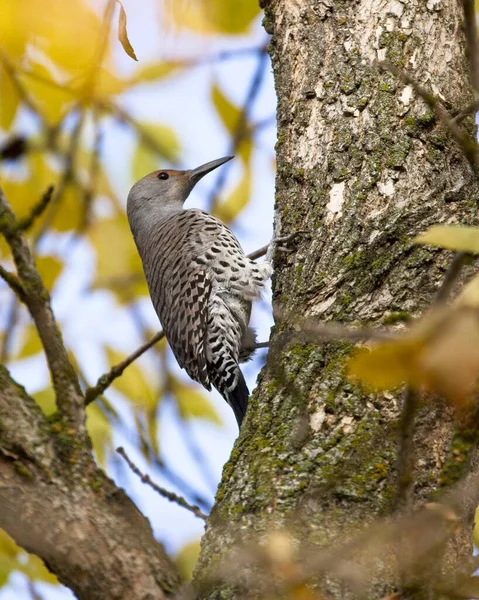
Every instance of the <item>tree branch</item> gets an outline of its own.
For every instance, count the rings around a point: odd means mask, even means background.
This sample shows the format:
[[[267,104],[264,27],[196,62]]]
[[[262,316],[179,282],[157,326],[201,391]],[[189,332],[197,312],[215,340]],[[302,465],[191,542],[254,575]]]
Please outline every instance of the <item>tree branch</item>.
[[[18,228],[18,224],[12,209],[0,187],[0,229],[11,249],[19,278],[25,293],[25,302],[34,321],[44,348],[56,396],[58,409],[61,413],[82,437],[85,433],[85,418],[83,401],[78,380],[74,370],[70,362],[65,348],[50,305],[50,297],[42,282],[27,244]]]
[[[0,276],[7,284],[16,295],[22,302],[25,302],[25,295],[24,290],[19,280],[16,275],[10,272],[1,265],[0,266]]]
[[[16,228],[17,231],[25,231],[31,228],[34,222],[45,210],[50,202],[51,201],[54,189],[51,185],[42,196],[39,202],[35,205],[33,207],[29,215],[26,217],[17,221]]]
[[[123,447],[118,447],[117,451],[123,458],[126,462],[131,470],[139,477],[142,482],[148,485],[161,496],[177,504],[191,512],[197,517],[206,521],[207,515],[201,511],[199,507],[190,504],[182,497],[155,484],[147,474],[143,474],[127,455]]]

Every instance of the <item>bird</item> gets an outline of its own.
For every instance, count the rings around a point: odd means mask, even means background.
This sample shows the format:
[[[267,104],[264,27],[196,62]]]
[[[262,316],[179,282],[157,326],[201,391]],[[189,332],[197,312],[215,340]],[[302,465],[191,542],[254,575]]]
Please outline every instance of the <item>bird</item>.
[[[271,256],[259,264],[247,257],[233,232],[218,217],[197,208],[184,209],[184,204],[190,193],[201,178],[234,157],[227,156],[209,162],[190,170],[157,170],[137,181],[130,190],[127,200],[127,215],[131,231],[142,262],[151,300],[160,321],[167,340],[179,365],[193,379],[209,390],[213,386],[232,408],[239,428],[246,414],[249,396],[249,391],[239,364],[250,358],[255,348],[255,332],[249,325],[252,301],[259,298],[272,272]]]

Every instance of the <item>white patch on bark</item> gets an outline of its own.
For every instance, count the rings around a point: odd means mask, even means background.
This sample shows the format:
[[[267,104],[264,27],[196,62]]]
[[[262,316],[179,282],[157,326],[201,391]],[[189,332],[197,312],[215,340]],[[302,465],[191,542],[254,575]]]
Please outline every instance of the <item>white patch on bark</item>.
[[[329,212],[326,217],[326,223],[329,223],[342,216],[342,207],[344,202],[344,198],[345,182],[341,182],[333,185],[330,192],[330,199],[326,207]]]
[[[310,426],[313,432],[317,432],[321,430],[324,421],[326,416],[325,410],[324,406],[320,406],[318,410],[310,416]]]
[[[395,188],[392,179],[389,179],[384,182],[378,182],[377,185],[379,191],[383,196],[390,197],[394,195]]]
[[[396,0],[392,0],[389,4],[387,8],[387,12],[394,15],[399,18],[402,16],[404,9],[404,4]]]
[[[427,5],[428,10],[438,10],[437,5],[439,5],[441,1],[442,0],[428,0]]]
[[[313,313],[316,314],[320,314],[324,312],[335,302],[336,298],[336,294],[333,295],[315,307],[314,308]]]
[[[406,107],[410,104],[413,94],[413,90],[412,86],[408,85],[403,89],[403,90],[399,99]]]
[[[348,434],[352,433],[354,429],[352,425],[354,421],[354,417],[349,416],[345,416],[341,419],[340,424],[341,428],[342,426],[343,432],[344,434]]]

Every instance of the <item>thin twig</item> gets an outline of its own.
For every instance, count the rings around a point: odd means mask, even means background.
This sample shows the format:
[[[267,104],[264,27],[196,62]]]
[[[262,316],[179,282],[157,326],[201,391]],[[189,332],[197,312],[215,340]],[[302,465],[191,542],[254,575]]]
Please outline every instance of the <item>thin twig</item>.
[[[10,272],[1,265],[0,266],[0,276],[7,284],[21,301],[24,302],[25,300],[25,293],[22,284],[18,278],[15,274]]]
[[[415,418],[419,401],[419,393],[414,389],[409,387],[405,390],[399,430],[398,452],[397,463],[397,490],[395,506],[396,510],[409,510],[412,506],[412,494],[414,487],[414,478],[413,474],[415,465],[414,444]]]
[[[452,119],[452,122],[457,123],[462,122],[466,117],[479,111],[479,100],[475,100],[464,108],[459,111]]]
[[[130,469],[139,477],[141,481],[149,486],[160,495],[193,513],[197,517],[205,521],[207,520],[207,515],[201,511],[199,507],[190,504],[182,497],[155,484],[147,474],[143,474],[128,456],[123,448],[119,447],[116,451],[127,463]]]
[[[439,288],[433,301],[431,306],[436,306],[445,302],[448,298],[450,293],[460,274],[462,269],[464,266],[468,255],[463,252],[456,252],[453,257],[440,287]]]
[[[167,148],[158,143],[158,140],[153,136],[131,115],[124,109],[112,102],[108,101],[98,100],[96,103],[97,108],[114,116],[121,122],[126,124],[134,130],[142,144],[161,157],[170,156]],[[178,166],[176,162],[169,157],[170,161],[173,166]]]
[[[58,409],[70,425],[83,435],[85,426],[83,400],[77,376],[70,361],[66,350],[50,304],[50,297],[36,268],[32,254],[21,231],[18,230],[17,221],[14,213],[2,189],[0,187],[0,229],[10,247],[19,278],[25,293],[25,302],[33,319],[43,346],[47,360],[55,392]]]
[[[464,26],[466,41],[466,55],[468,59],[470,71],[470,78],[472,85],[477,92],[479,92],[479,65],[478,44],[477,33],[475,0],[462,0],[464,15]]]
[[[2,343],[0,350],[0,364],[4,364],[8,361],[13,340],[13,335],[20,313],[20,304],[17,295],[11,296],[11,302],[8,308],[8,315],[6,321],[6,325],[3,336]]]
[[[152,337],[153,338],[141,346],[134,352],[121,362],[111,368],[109,372],[101,376],[98,380],[95,386],[88,388],[85,393],[85,406],[87,406],[102,394],[111,384],[116,378],[120,377],[125,369],[144,353],[158,342],[164,337],[164,331],[160,331]]]
[[[17,229],[20,231],[26,231],[31,228],[36,219],[41,216],[47,207],[50,202],[52,198],[54,187],[53,186],[49,186],[45,193],[42,196],[39,202],[33,206],[28,216],[18,220],[17,225]]]
[[[267,44],[259,49],[259,56],[257,66],[249,88],[242,108],[240,111],[227,155],[234,155],[242,142],[248,133],[248,119],[255,101],[259,93],[266,71],[268,63]],[[219,172],[214,186],[210,194],[209,203],[210,211],[213,212],[217,204],[220,192],[226,182],[231,163],[226,163]]]
[[[458,124],[449,114],[443,106],[439,99],[427,90],[415,79],[410,75],[389,62],[382,62],[378,64],[382,70],[391,72],[406,84],[412,86],[415,91],[423,100],[436,114],[439,120],[444,123],[463,152],[464,155],[476,174],[479,170],[478,155],[478,146],[476,141],[472,139],[460,128]]]

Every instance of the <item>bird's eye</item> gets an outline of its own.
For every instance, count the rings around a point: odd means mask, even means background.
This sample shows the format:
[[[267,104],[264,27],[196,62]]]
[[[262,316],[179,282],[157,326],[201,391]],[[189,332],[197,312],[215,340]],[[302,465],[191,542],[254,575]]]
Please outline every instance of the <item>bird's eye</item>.
[[[158,179],[163,180],[167,180],[169,178],[169,174],[165,172],[160,172],[157,177]]]

